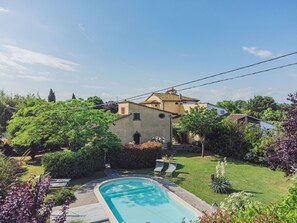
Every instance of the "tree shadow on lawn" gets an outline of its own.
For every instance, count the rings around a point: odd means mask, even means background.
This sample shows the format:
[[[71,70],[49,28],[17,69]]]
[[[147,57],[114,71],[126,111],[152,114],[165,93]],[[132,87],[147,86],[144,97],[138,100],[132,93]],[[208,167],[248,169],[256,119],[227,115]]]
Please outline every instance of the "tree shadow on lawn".
[[[38,166],[42,166],[41,156],[37,157],[36,157],[33,159],[27,160],[26,163],[27,165]]]
[[[228,194],[242,192],[243,191],[247,193],[251,193],[253,195],[260,194],[264,194],[261,192],[251,191],[245,190],[241,190],[232,188],[228,193]]]

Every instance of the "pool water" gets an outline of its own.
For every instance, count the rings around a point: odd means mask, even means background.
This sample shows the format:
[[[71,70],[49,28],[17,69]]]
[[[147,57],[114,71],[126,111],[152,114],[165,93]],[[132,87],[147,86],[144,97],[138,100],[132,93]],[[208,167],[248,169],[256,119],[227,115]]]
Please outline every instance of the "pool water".
[[[192,211],[188,209],[179,202],[168,195],[167,192],[156,184],[148,180],[142,179],[122,179],[109,182],[99,187],[99,190],[113,214],[119,223],[144,223],[148,222],[153,223],[181,223],[183,218],[188,222],[197,218],[197,215]]]

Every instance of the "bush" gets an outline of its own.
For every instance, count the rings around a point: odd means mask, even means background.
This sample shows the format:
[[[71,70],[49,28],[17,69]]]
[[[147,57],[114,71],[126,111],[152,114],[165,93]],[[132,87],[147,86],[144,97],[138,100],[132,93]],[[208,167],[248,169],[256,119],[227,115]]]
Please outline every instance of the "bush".
[[[225,156],[224,161],[221,162],[219,161],[216,167],[216,175],[211,175],[211,184],[210,186],[213,191],[217,193],[228,193],[231,189],[231,185],[230,183],[225,177],[227,162],[226,158]]]
[[[211,185],[212,186],[210,186],[213,191],[217,193],[221,193],[223,194],[228,193],[231,189],[231,185],[229,181],[224,177],[214,177],[212,180]]]
[[[217,127],[208,138],[207,143],[207,148],[212,152],[224,156],[230,157],[241,160],[249,161],[255,163],[265,163],[266,150],[265,146],[267,142],[271,141],[271,133],[267,131],[263,131],[259,125],[254,125],[250,124],[246,125],[238,124],[230,120],[225,120],[222,126]]]
[[[46,173],[50,173],[51,176],[55,178],[78,178],[87,176],[92,174],[96,171],[103,169],[105,167],[104,156],[104,149],[96,147],[85,147],[76,152],[65,151],[61,152],[57,152],[45,154],[42,158],[42,163],[44,167]]]
[[[63,188],[54,193],[53,197],[52,197],[54,200],[54,205],[56,206],[65,204],[66,200],[67,202],[70,201],[75,201],[76,199],[76,198],[73,191],[71,189]]]
[[[251,193],[247,193],[243,191],[237,193],[233,193],[226,198],[220,205],[220,206],[222,209],[226,209],[229,211],[233,211],[244,210],[249,206],[253,203],[252,202],[250,199],[251,196],[252,198],[252,194]]]
[[[48,221],[51,214],[52,209],[53,205],[53,200],[51,200],[46,204],[44,200],[46,196],[49,189],[49,179],[45,179],[44,181],[39,181],[37,182],[31,179],[27,182],[17,183],[11,184],[8,190],[7,196],[4,198],[0,198],[0,222],[3,223],[30,223],[28,222],[37,223],[43,223]],[[63,206],[61,215],[56,217],[53,222],[57,223],[61,223],[65,222],[66,218],[66,212],[68,208],[67,204]]]
[[[10,158],[6,157],[3,153],[0,152],[0,197],[5,195],[8,185],[15,181],[16,176],[15,176],[18,165],[15,161]]]
[[[112,149],[108,151],[109,155],[108,156],[110,160],[110,163],[112,167],[116,167],[128,169],[134,169],[147,168],[154,167],[155,165],[156,159],[160,158],[161,154],[162,144],[157,142],[148,142],[141,144],[137,145],[133,144],[126,144],[120,149]]]

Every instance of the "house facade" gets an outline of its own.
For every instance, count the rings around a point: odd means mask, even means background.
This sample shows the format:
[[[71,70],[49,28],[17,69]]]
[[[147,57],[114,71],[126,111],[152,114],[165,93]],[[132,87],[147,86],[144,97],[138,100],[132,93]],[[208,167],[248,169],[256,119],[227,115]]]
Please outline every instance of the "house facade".
[[[154,136],[165,137],[165,144],[172,141],[172,124],[171,120],[173,113],[158,109],[158,108],[144,106],[144,105],[126,101],[118,103],[118,114],[121,116],[115,121],[115,125],[112,125],[109,127],[110,131],[117,135],[120,139],[123,144],[128,143],[133,141],[137,144],[143,143],[151,140]]]
[[[199,103],[199,100],[195,98],[187,97],[180,94],[178,95],[176,90],[175,89],[171,89],[165,93],[154,93],[149,96],[146,100],[140,103],[140,104],[144,105],[148,107],[157,108],[166,111],[178,114],[179,115],[183,114],[188,111],[192,108],[197,107],[197,106],[205,108],[209,110],[215,109],[217,111],[218,115],[225,115],[228,113],[226,109],[217,106],[209,103]]]
[[[205,108],[209,110],[215,109],[218,115],[225,115],[228,113],[226,109],[217,106],[209,103],[199,103],[199,100],[195,98],[187,97],[177,93],[176,89],[172,89],[164,93],[153,93],[144,101],[139,104],[149,107],[156,108],[165,111],[171,112],[177,114],[172,116],[173,135],[172,140],[173,138],[173,143],[183,143],[188,144],[199,140],[199,137],[186,133],[180,134],[178,131],[178,124],[180,120],[179,116],[189,111],[191,108],[198,107],[196,106]]]

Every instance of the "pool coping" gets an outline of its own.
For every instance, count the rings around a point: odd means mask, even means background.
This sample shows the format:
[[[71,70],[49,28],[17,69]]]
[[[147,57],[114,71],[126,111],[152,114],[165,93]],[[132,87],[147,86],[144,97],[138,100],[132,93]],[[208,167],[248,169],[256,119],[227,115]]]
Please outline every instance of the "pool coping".
[[[98,200],[101,204],[105,212],[109,218],[110,223],[119,223],[116,219],[99,191],[99,187],[104,184],[111,181],[123,178],[140,178],[152,181],[162,188],[174,199],[179,201],[189,209],[196,213],[198,217],[202,215],[202,212],[212,213],[212,207],[204,201],[197,197],[191,193],[172,182],[160,177],[148,175],[140,174],[129,174],[127,175],[115,175],[99,179],[95,183],[93,191]]]

